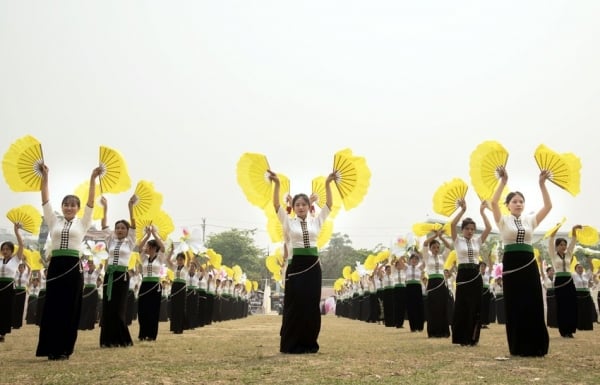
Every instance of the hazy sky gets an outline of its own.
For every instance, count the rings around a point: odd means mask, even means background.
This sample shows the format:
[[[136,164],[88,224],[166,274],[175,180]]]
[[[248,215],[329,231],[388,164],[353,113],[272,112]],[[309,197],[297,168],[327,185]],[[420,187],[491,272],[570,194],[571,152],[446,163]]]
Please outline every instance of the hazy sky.
[[[581,193],[575,197],[553,185],[548,185],[555,207],[539,229],[550,227],[566,215],[566,227],[578,223],[600,227],[597,179],[600,174],[599,126],[600,120],[600,1],[417,1],[320,1],[103,1],[0,1],[0,150],[2,155],[17,138],[29,133],[41,140],[50,174],[51,202],[57,210],[63,196],[89,178],[101,144],[119,149],[126,158],[132,180],[131,192],[107,196],[111,205],[109,223],[126,216],[126,203],[138,180],[151,180],[164,196],[163,207],[177,225],[194,229],[206,218],[207,235],[232,228],[257,228],[257,246],[268,247],[264,213],[247,202],[236,180],[236,163],[243,152],[265,153],[273,170],[290,176],[293,193],[309,191],[313,177],[331,172],[333,153],[347,147],[366,158],[372,173],[369,193],[359,207],[337,215],[334,231],[349,234],[355,247],[371,248],[410,231],[413,224],[434,216],[431,197],[442,183],[458,176],[469,182],[469,156],[483,140],[497,140],[508,149],[509,188],[525,191],[528,211],[541,207],[534,151],[541,142],[557,152],[572,152],[581,158]],[[0,184],[0,210],[3,214],[17,205],[31,203],[41,208],[39,193],[13,193],[3,180]],[[469,213],[481,225],[473,188],[468,190]],[[11,228],[2,214],[0,227]],[[180,229],[171,238],[181,237]]]

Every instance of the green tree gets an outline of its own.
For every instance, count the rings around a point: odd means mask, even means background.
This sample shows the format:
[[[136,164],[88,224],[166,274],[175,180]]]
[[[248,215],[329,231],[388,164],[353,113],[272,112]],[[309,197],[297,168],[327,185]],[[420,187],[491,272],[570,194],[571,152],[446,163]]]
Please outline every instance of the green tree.
[[[256,246],[253,239],[255,230],[244,230],[233,229],[215,234],[211,234],[208,238],[205,246],[214,250],[223,256],[222,263],[230,267],[238,264],[246,274],[249,280],[259,280],[265,277],[266,273],[266,268],[264,265],[264,258],[265,252]]]
[[[320,253],[323,275],[323,279],[335,279],[341,277],[343,267],[347,265],[354,267],[356,261],[362,262],[371,251],[365,250],[356,250],[351,246],[352,242],[347,234],[334,233],[331,238],[327,247]]]

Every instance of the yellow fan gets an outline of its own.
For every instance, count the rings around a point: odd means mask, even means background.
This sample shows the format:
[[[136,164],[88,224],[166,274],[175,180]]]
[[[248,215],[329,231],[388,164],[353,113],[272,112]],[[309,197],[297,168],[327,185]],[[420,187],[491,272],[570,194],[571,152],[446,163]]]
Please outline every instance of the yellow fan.
[[[600,259],[593,259],[591,260],[592,264],[592,272],[597,272],[600,268]]]
[[[364,268],[369,271],[373,271],[376,267],[377,265],[376,256],[372,254],[371,254],[367,256],[363,264]]]
[[[456,263],[457,265],[457,254],[455,250],[452,250],[448,255],[444,264],[444,269],[450,270]]]
[[[254,205],[264,209],[272,200],[272,187],[268,171],[270,167],[265,155],[256,153],[244,153],[238,161],[236,170],[238,183],[249,202]]]
[[[342,275],[344,279],[351,279],[352,270],[351,266],[347,266],[349,265],[345,266],[344,267],[342,271]]]
[[[267,207],[264,211],[267,217],[267,231],[271,240],[271,242],[276,243],[282,242],[284,239],[284,235],[283,226],[277,215],[272,208],[270,211]]]
[[[470,156],[470,172],[471,182],[477,194],[481,197],[491,197],[496,188],[498,181],[497,168],[506,166],[508,158],[508,153],[504,147],[498,142],[494,141],[485,141],[477,146]]]
[[[377,263],[387,262],[391,254],[389,250],[386,249],[381,251],[376,254],[375,258]]]
[[[252,291],[252,282],[250,280],[246,280],[244,283],[244,287],[246,292],[249,293]]]
[[[364,198],[368,190],[371,174],[364,157],[354,156],[350,149],[345,149],[334,154],[333,170],[336,174],[336,178],[335,182],[341,197],[345,209],[349,210],[357,206]]]
[[[417,236],[425,236],[432,232],[437,232],[435,231],[443,230],[446,235],[451,236],[451,231],[450,227],[452,222],[448,222],[443,225],[439,223],[432,223],[424,222],[422,223],[418,223],[414,224],[412,228],[412,232]]]
[[[271,256],[267,256],[265,260],[265,264],[268,270],[273,274],[280,272],[282,267],[277,259],[277,256],[273,255],[269,255]]]
[[[214,268],[219,269],[221,268],[222,258],[222,256],[214,251],[213,249],[207,249],[206,254],[208,258],[210,263]]]
[[[44,268],[43,261],[41,255],[41,253],[37,250],[32,250],[24,249],[24,254],[27,265],[29,266],[32,271],[38,270],[42,270]]]
[[[433,211],[441,215],[450,216],[455,211],[458,206],[458,201],[465,198],[468,188],[466,182],[459,178],[455,178],[448,182],[443,183],[436,191],[433,197]]]
[[[143,218],[136,218],[136,236],[138,240],[143,237],[145,228],[151,225],[156,227],[158,234],[162,240],[166,240],[170,234],[174,231],[175,227],[171,218],[167,213],[161,210],[156,215],[151,218],[141,217]]]
[[[580,229],[576,230],[577,240],[578,243],[585,246],[596,246],[599,241],[599,237],[598,230],[591,226],[585,225]],[[572,236],[572,230],[569,235]]]
[[[137,199],[133,205],[133,212],[134,218],[145,217],[152,217],[160,211],[160,207],[162,206],[163,198],[162,194],[156,191],[152,182],[145,180],[140,180],[137,184],[134,194]]]
[[[510,212],[506,204],[504,204],[506,197],[509,193],[510,192],[507,186],[506,185],[503,189],[499,198],[499,207],[502,215],[506,215],[510,214]],[[489,210],[492,210],[491,199],[493,195],[493,191],[491,191],[489,196],[484,196],[477,194],[481,202],[485,201],[486,205]]]
[[[543,239],[545,239],[551,236],[553,232],[557,231],[566,221],[566,217],[562,217],[561,221],[551,228],[544,234]]]
[[[136,266],[139,264],[141,265],[142,263],[141,258],[139,252],[132,252],[129,259],[128,268],[130,270],[135,270]]]
[[[580,175],[581,163],[578,157],[571,153],[559,154],[553,151],[544,145],[540,144],[533,155],[540,170],[546,170],[550,172],[549,180],[553,183],[567,191],[575,197],[580,191]]]
[[[14,224],[19,224],[23,230],[35,235],[39,233],[42,221],[42,217],[38,210],[34,206],[30,205],[23,205],[12,209],[8,211],[6,215],[9,220]]]
[[[316,242],[319,249],[323,248],[331,238],[331,237],[333,233],[333,221],[329,219],[324,222],[322,226]]]
[[[360,276],[359,272],[355,270],[355,271],[352,272],[351,277],[352,282],[357,283],[360,281]]]
[[[333,287],[336,292],[340,292],[343,288],[345,283],[345,280],[342,278],[338,278],[334,283]]]
[[[77,218],[82,218],[84,213],[87,202],[89,195],[89,187],[90,189],[89,181],[85,181],[78,186],[73,193],[80,199],[80,208],[77,214]],[[102,205],[98,203],[98,199],[100,196],[99,192],[99,188],[100,187],[96,186],[95,191],[95,195],[96,201],[94,202],[94,206],[92,216],[93,220],[98,220],[103,218],[104,214],[104,209]]]
[[[2,163],[4,177],[11,190],[17,192],[21,192],[40,191],[42,174],[41,170],[41,166],[44,162],[41,143],[31,135],[27,135],[13,142],[5,154]]]
[[[102,169],[102,172],[99,177],[100,185],[100,189],[102,193],[119,193],[129,190],[131,186],[131,180],[129,176],[126,163],[123,157],[119,151],[105,146],[100,146],[99,151],[99,164]]]
[[[258,282],[256,281],[252,281],[252,287],[253,291],[257,291],[258,289]]]
[[[319,207],[323,207],[326,203],[326,191],[325,184],[326,178],[322,176],[318,176],[312,180],[312,192],[318,195],[318,199],[317,203]],[[332,188],[332,204],[331,211],[329,217],[331,218],[335,218],[339,212],[341,208],[342,204],[342,199],[339,192],[337,188]]]

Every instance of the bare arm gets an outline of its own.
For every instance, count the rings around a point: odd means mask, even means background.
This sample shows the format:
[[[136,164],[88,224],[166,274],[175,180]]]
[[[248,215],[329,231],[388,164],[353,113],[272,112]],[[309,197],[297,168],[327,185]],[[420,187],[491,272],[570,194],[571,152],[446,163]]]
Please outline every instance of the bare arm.
[[[15,224],[14,226],[14,230],[17,242],[18,248],[16,255],[19,260],[23,261],[24,257],[23,258],[24,244],[23,239],[20,233],[19,228],[20,230],[20,226],[19,224]]]
[[[108,228],[107,221],[107,213],[108,209],[107,200],[103,195],[100,199],[101,203],[103,207],[103,216],[101,220],[101,227],[103,230]]]
[[[336,178],[336,174],[337,173],[333,172],[328,175],[328,176],[325,183],[326,193],[326,205],[327,205],[329,209],[331,209],[333,202],[331,186],[331,182],[333,182]]]
[[[500,181],[491,199],[491,204],[495,222],[498,223],[502,216],[499,204],[499,200],[502,193],[506,185],[508,178],[507,170],[503,167],[499,167],[497,171],[500,177]]]
[[[460,211],[458,211],[458,212],[452,220],[451,225],[451,237],[453,241],[455,241],[457,237],[457,226],[459,221],[466,211],[466,203],[464,199],[462,199],[457,202],[460,207]]]
[[[480,237],[482,244],[486,241],[487,237],[490,233],[492,228],[489,220],[485,213],[485,211],[487,207],[487,205],[485,201],[483,201],[480,206],[480,214],[483,220],[484,224],[484,228]]]
[[[543,201],[543,206],[536,215],[536,221],[539,226],[541,222],[547,215],[550,211],[552,207],[551,199],[550,198],[545,181],[549,178],[550,174],[547,170],[542,170],[539,176],[539,184],[542,195]]]
[[[40,166],[40,170],[42,174],[41,183],[41,195],[42,205],[46,204],[49,200],[49,196],[48,179],[49,170],[48,168],[45,164],[41,164]]]
[[[274,183],[273,190],[273,205],[276,213],[278,211],[280,207],[280,181],[276,173],[270,170],[268,170],[269,175],[269,179]]]
[[[87,205],[88,207],[92,208],[94,207],[96,187],[96,179],[102,172],[102,168],[100,167],[96,167],[92,172],[91,177],[90,175],[89,191]]]
[[[137,199],[135,195],[134,195],[129,199],[128,204],[128,206],[130,218],[130,227],[135,230],[136,226],[135,220],[133,212],[133,207]]]
[[[582,225],[574,225],[572,229],[572,234],[571,239],[567,248],[566,253],[567,254],[571,256],[577,243],[577,230],[581,230],[582,229]]]

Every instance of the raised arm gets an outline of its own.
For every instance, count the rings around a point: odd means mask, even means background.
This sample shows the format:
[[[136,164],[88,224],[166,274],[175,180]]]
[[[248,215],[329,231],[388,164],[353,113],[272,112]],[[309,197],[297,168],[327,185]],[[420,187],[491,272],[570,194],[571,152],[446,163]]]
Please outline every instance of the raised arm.
[[[100,201],[103,207],[103,216],[101,220],[101,226],[102,230],[106,229],[108,228],[107,219],[107,213],[108,209],[107,200],[103,195],[100,199]]]
[[[280,205],[280,181],[276,173],[270,170],[266,170],[269,174],[269,178],[273,183],[274,184],[273,189],[273,205],[276,213],[277,212],[278,212]]]
[[[541,170],[539,177],[539,184],[542,195],[543,201],[543,207],[538,211],[536,215],[536,220],[538,226],[541,222],[547,215],[550,211],[552,207],[551,199],[550,198],[545,181],[549,178],[550,174],[548,170]]]
[[[128,202],[128,207],[130,218],[130,228],[135,229],[136,227],[135,219],[134,216],[133,212],[133,208],[137,200],[137,198],[134,193]]]
[[[100,176],[102,172],[102,167],[97,167],[93,169],[90,177],[89,190],[87,205],[88,207],[93,208],[94,206],[95,201],[96,183],[96,178]]]
[[[49,171],[48,167],[44,164],[40,164],[40,170],[42,175],[41,182],[41,195],[42,205],[44,205],[49,201],[49,197],[48,178]]]
[[[18,248],[16,255],[19,260],[23,261],[24,257],[23,258],[24,252],[24,242],[19,230],[21,228],[21,224],[15,223],[14,226],[14,230],[17,242]]]
[[[506,170],[502,165],[497,169],[500,179],[500,181],[491,199],[492,210],[495,222],[498,223],[502,216],[499,204],[499,200],[502,193],[506,185],[508,178],[508,174]]]
[[[492,229],[491,223],[490,222],[486,214],[485,215],[485,211],[487,208],[487,202],[483,201],[480,206],[480,214],[484,223],[484,228],[480,236],[481,241],[483,244],[486,240]]]
[[[457,237],[457,228],[459,220],[460,220],[466,211],[466,203],[464,199],[461,199],[457,201],[458,206],[459,204],[460,209],[452,220],[451,225],[451,237],[453,241],[455,241]]]
[[[577,243],[577,230],[581,230],[582,229],[582,225],[574,225],[572,229],[572,235],[568,246],[566,252],[567,255],[572,255],[572,254]]]
[[[157,251],[164,252],[165,252],[165,246],[160,236],[157,232],[157,228],[155,226],[151,225],[150,227],[151,229],[151,233],[154,238],[156,241],[159,247],[159,250]]]
[[[326,204],[330,210],[332,208],[333,200],[332,196],[331,183],[332,182],[336,179],[336,174],[337,173],[333,172],[328,175],[328,176],[325,183],[326,193]]]

